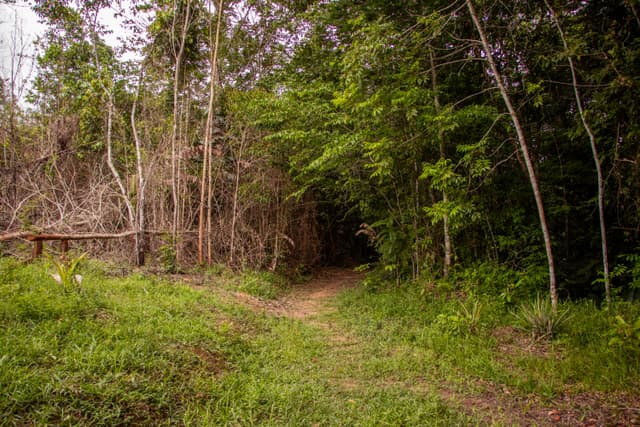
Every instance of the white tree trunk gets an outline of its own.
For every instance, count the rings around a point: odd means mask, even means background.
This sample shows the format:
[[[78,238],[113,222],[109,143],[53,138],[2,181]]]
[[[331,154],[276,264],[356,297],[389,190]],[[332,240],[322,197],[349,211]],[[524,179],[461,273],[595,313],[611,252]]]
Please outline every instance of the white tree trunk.
[[[173,206],[172,225],[172,242],[177,254],[177,242],[178,226],[180,215],[180,208],[178,182],[178,138],[177,136],[179,116],[179,84],[180,72],[183,60],[187,33],[190,25],[191,1],[187,0],[185,7],[185,14],[183,23],[180,33],[179,45],[176,51],[174,47],[174,57],[173,96],[173,109],[171,141],[171,190]],[[178,3],[174,1],[173,7],[174,21],[171,31],[175,31],[175,17],[178,13]]]
[[[543,236],[548,264],[549,276],[550,294],[553,311],[557,313],[557,306],[558,302],[555,268],[550,235],[546,219],[544,206],[535,170],[528,149],[527,141],[516,110],[513,105],[507,89],[504,84],[502,76],[495,63],[492,50],[487,38],[483,27],[477,16],[475,9],[471,0],[466,0],[467,5],[472,19],[480,38],[491,72],[503,99],[515,128],[530,182],[534,195]]]
[[[236,228],[238,213],[238,205],[240,181],[240,177],[242,166],[243,151],[247,135],[247,128],[242,131],[239,147],[236,156],[236,161],[235,182],[233,195],[230,237],[229,260],[229,264],[233,265],[235,258],[235,244]]]
[[[135,146],[137,174],[137,197],[136,246],[136,264],[140,266],[144,265],[145,259],[145,246],[146,246],[144,230],[145,224],[145,194],[146,180],[144,176],[142,154],[141,143],[137,129],[136,121],[135,117],[140,88],[142,84],[142,73],[141,73],[137,91],[133,103],[130,117]]]
[[[212,130],[214,119],[214,106],[217,95],[217,67],[223,0],[220,0],[217,6],[217,18],[215,38],[212,51],[210,55],[210,77],[208,110],[205,131],[203,149],[203,164],[200,185],[200,198],[198,228],[198,261],[200,265],[204,265],[205,222],[207,230],[207,261],[210,265],[212,261],[211,234],[211,204],[213,187],[211,178],[212,166]],[[205,205],[206,207],[206,218],[205,215]],[[212,37],[210,33],[210,42]]]

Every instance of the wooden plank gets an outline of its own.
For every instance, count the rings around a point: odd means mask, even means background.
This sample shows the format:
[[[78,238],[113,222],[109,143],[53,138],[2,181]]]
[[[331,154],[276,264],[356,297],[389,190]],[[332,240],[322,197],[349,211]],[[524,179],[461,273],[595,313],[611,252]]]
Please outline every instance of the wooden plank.
[[[65,239],[60,241],[60,246],[61,256],[60,256],[62,260],[65,260],[66,259],[66,255],[68,251],[69,247],[69,241]]]
[[[32,252],[32,259],[35,259],[42,255],[43,251],[43,241],[39,240],[38,241],[34,241]]]
[[[3,241],[19,239],[25,239],[31,241],[58,240],[78,240],[101,239],[114,239],[127,237],[135,235],[137,231],[128,231],[117,233],[42,233],[30,231],[19,231],[1,234],[0,235],[0,241]],[[143,232],[149,235],[156,235],[171,234],[168,231],[156,230],[148,230]],[[198,230],[186,230],[178,232],[178,234],[196,234]]]

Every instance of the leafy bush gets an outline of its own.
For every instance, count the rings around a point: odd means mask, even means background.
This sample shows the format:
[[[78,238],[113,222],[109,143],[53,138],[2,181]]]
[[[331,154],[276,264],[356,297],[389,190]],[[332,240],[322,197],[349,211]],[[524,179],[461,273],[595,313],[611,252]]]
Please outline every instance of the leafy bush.
[[[455,283],[459,283],[462,289],[468,293],[497,297],[499,302],[506,306],[510,306],[518,301],[535,295],[536,290],[540,288],[540,284],[547,280],[548,274],[545,265],[530,265],[524,271],[516,270],[508,266],[491,262],[483,262],[475,264],[463,269],[456,269],[450,280]]]
[[[209,279],[220,278],[228,278],[232,276],[232,270],[227,266],[221,263],[215,263],[205,268],[204,273],[205,278]]]
[[[631,353],[640,353],[640,317],[636,318],[635,321],[627,321],[620,315],[618,315],[613,318],[611,328],[608,334],[610,338],[609,343],[610,346],[621,348]]]
[[[475,333],[479,325],[483,305],[477,298],[473,298],[469,303],[469,307],[468,305],[461,302],[460,304],[462,309],[461,311],[458,311],[458,315],[462,317],[464,320],[465,325],[471,333]]]
[[[459,281],[465,291],[494,296],[498,295],[510,284],[515,283],[517,279],[517,272],[503,265],[489,262],[475,263],[467,268],[458,270],[454,270],[454,281]]]
[[[249,271],[242,274],[237,281],[237,289],[257,297],[267,299],[275,299],[282,295],[288,285],[286,281],[283,277],[273,273],[267,272],[257,272]]]
[[[370,291],[376,291],[384,289],[389,287],[395,280],[396,275],[393,269],[386,265],[376,265],[373,269],[369,270],[361,284],[364,288]]]
[[[632,253],[630,254],[623,254],[617,257],[617,262],[610,274],[611,279],[617,279],[622,281],[622,283],[626,284],[631,293],[632,300],[638,290],[640,290],[640,253]],[[603,285],[604,281],[603,277],[599,277],[594,283]]]
[[[554,312],[550,301],[537,295],[534,301],[527,303],[523,303],[517,313],[513,313],[523,329],[530,331],[534,340],[545,339],[552,339],[564,324],[568,321],[570,317],[567,310],[559,313]]]

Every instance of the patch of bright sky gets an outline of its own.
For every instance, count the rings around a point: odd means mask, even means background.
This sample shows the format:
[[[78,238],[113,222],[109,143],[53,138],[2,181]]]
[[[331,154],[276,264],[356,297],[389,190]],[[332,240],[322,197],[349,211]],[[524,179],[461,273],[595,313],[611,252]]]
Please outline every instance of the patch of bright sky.
[[[46,27],[40,23],[38,18],[31,8],[33,1],[17,0],[10,4],[0,2],[0,76],[5,79],[11,77],[12,51],[16,51],[14,39],[25,48],[16,50],[22,50],[27,60],[23,62],[22,75],[16,77],[20,81],[33,77],[29,71],[33,68],[32,63],[36,53],[34,43],[37,37],[45,33]],[[99,18],[100,22],[107,27],[109,33],[104,36],[105,42],[120,52],[124,39],[129,35],[129,30],[123,25],[123,18],[116,17],[119,8],[115,6],[101,11]],[[129,51],[124,54],[124,59],[134,59],[136,55]],[[123,7],[128,3],[123,1]],[[15,37],[21,33],[21,37]]]

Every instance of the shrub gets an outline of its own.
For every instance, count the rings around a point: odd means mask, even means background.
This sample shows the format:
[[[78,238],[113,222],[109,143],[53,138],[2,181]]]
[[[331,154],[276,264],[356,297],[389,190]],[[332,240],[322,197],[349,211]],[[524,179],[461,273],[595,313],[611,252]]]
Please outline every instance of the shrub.
[[[621,315],[617,315],[613,318],[611,327],[608,334],[610,338],[609,342],[609,346],[621,348],[630,353],[636,353],[640,352],[640,317],[636,318],[635,321],[626,321]]]
[[[518,312],[513,314],[520,323],[520,326],[525,330],[530,331],[534,340],[547,339],[552,339],[564,324],[568,321],[570,317],[567,310],[557,313],[553,311],[551,303],[548,299],[544,299],[538,294],[532,302],[522,304]]]
[[[275,299],[282,295],[289,285],[284,278],[278,274],[262,271],[263,272],[247,271],[242,274],[237,280],[237,289],[259,298],[268,299]]]
[[[172,274],[177,273],[178,269],[177,257],[174,244],[173,239],[169,239],[159,247],[159,260],[161,264],[164,273]]]

